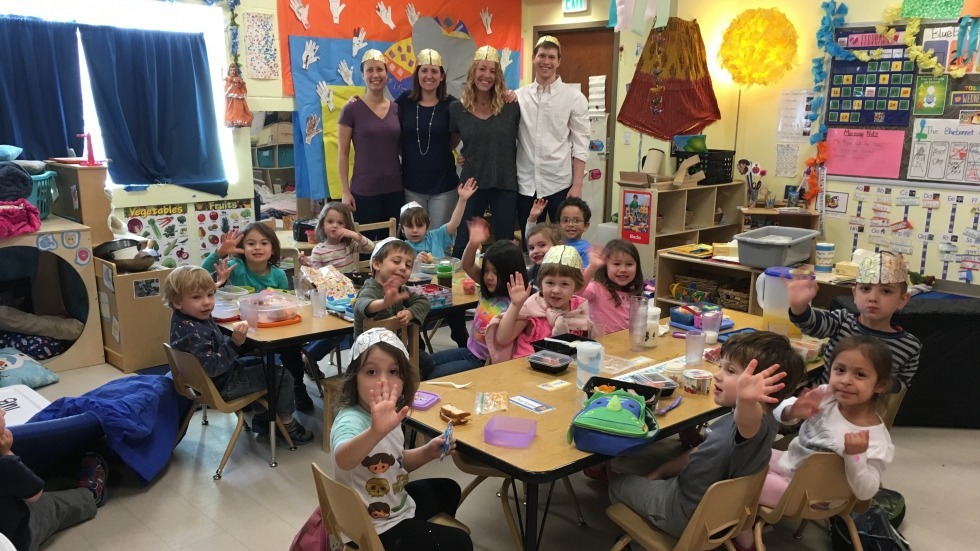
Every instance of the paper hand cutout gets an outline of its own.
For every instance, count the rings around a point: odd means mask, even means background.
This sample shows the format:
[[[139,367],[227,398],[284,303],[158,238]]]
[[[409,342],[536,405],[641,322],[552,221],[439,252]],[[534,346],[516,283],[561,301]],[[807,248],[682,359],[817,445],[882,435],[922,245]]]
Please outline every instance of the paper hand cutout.
[[[305,144],[311,144],[313,137],[322,132],[322,128],[319,128],[321,119],[315,114],[308,115],[305,136]]]
[[[302,69],[307,70],[310,65],[318,61],[320,58],[316,55],[319,47],[314,40],[307,40],[302,57]]]
[[[333,102],[333,91],[328,86],[325,81],[319,81],[316,87],[316,90],[322,104],[327,107],[328,111],[332,112],[337,108]]]
[[[344,81],[348,86],[354,86],[353,77],[353,72],[352,68],[348,66],[346,60],[341,60],[338,68],[338,72]]]
[[[309,9],[309,5],[304,5],[302,0],[290,0],[290,7],[296,17],[303,25],[305,29],[309,29],[310,25],[308,19]]]
[[[506,71],[507,66],[511,63],[511,52],[510,48],[503,48],[500,53],[501,59],[500,64],[501,62],[501,67],[502,71]]]
[[[415,24],[418,20],[421,15],[416,9],[413,3],[408,3],[406,7],[406,14],[410,25],[414,27]]]
[[[491,22],[493,15],[489,11],[489,7],[485,7],[484,9],[480,11],[480,16],[484,26],[487,34],[492,34],[491,26]]]
[[[366,46],[365,38],[366,34],[365,28],[360,27],[354,28],[352,43],[352,56],[356,58],[358,52]]]
[[[395,30],[395,25],[392,19],[392,11],[390,6],[386,7],[382,1],[378,1],[376,8],[376,12],[381,19],[391,30]]]
[[[339,24],[340,14],[345,9],[346,5],[341,3],[340,0],[329,0],[329,6],[333,21],[334,24]]]

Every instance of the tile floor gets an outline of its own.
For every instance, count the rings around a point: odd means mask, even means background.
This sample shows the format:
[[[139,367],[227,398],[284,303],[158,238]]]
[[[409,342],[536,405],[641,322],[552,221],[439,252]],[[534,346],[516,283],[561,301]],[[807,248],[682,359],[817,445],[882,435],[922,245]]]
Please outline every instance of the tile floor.
[[[203,428],[197,415],[167,468],[151,486],[143,487],[119,468],[110,474],[109,499],[95,519],[56,535],[46,548],[53,551],[112,550],[242,550],[271,551],[286,550],[296,532],[317,504],[309,463],[316,462],[331,472],[331,457],[321,449],[321,401],[314,395],[318,415],[300,419],[319,436],[313,443],[291,451],[280,447],[278,468],[268,468],[268,441],[242,435],[220,481],[211,479],[234,425],[234,417],[211,412],[209,426]],[[896,460],[884,476],[886,486],[904,493],[909,508],[902,530],[915,549],[946,550],[975,548],[980,526],[971,492],[966,489],[980,483],[976,460],[980,431],[899,427],[891,433],[897,448]],[[544,532],[543,550],[576,549],[601,551],[610,548],[621,532],[603,514],[608,502],[605,487],[578,474],[571,477],[588,525],[579,526],[562,485],[557,486]],[[461,507],[457,516],[470,527],[477,551],[503,551],[513,549],[495,492],[500,484],[490,480],[481,485]],[[78,395],[122,374],[110,365],[102,365],[60,373],[62,382],[40,390],[47,399]],[[821,529],[810,525],[803,540],[793,540],[794,525],[778,524],[765,538],[772,550],[829,550],[829,538]],[[457,472],[450,461],[430,463],[415,473],[415,477],[449,476],[466,485],[471,477]],[[437,349],[451,346],[447,331],[440,331],[436,339]]]

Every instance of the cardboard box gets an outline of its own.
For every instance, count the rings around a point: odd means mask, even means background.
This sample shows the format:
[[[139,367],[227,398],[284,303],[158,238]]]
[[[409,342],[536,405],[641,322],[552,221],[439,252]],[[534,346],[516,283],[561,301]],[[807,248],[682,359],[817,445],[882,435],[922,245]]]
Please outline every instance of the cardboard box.
[[[627,187],[654,188],[661,189],[661,185],[666,184],[669,188],[669,184],[673,181],[673,177],[641,172],[621,171],[618,183],[622,186]]]
[[[264,127],[261,131],[259,136],[258,145],[260,146],[278,144],[283,144],[292,145],[294,141],[293,136],[293,127],[291,122],[284,121],[271,124]]]
[[[162,343],[169,342],[169,333],[172,310],[161,302],[162,285],[172,270],[165,268],[150,269],[144,272],[119,273],[114,263],[94,258],[95,265],[104,350],[106,361],[126,373],[131,373],[137,370],[168,363]]]

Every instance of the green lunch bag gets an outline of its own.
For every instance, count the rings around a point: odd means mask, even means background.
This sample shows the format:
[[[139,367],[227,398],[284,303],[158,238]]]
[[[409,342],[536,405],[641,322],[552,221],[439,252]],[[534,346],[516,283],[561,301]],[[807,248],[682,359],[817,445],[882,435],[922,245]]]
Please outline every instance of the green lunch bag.
[[[652,412],[646,407],[643,398],[622,390],[616,390],[612,392],[596,392],[586,401],[582,410],[574,416],[568,432],[568,441],[581,451],[614,456],[629,454],[655,440],[660,430]]]

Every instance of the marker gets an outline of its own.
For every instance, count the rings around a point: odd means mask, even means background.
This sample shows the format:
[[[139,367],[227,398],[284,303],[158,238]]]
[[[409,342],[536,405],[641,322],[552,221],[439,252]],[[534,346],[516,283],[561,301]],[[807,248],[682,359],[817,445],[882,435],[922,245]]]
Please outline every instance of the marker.
[[[672,338],[677,338],[686,339],[686,332],[676,331],[672,333]]]

